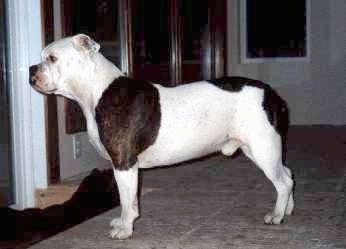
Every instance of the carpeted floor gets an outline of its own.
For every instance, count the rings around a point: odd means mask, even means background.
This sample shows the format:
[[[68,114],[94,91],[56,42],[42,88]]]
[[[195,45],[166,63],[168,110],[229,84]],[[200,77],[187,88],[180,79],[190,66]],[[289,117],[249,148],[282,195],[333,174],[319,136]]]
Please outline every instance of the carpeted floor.
[[[161,248],[229,249],[233,248],[246,249],[275,249],[346,249],[346,127],[292,127],[289,132],[287,165],[294,171],[296,184],[295,189],[295,213],[290,217],[286,218],[283,224],[276,226],[264,225],[263,216],[274,206],[275,192],[270,183],[259,170],[246,158],[241,154],[234,158],[227,158],[220,155],[216,155],[176,167],[148,170],[143,172],[143,187],[153,190],[141,198],[141,218],[136,222],[133,238],[125,241],[111,240],[108,236],[110,219],[119,214],[119,208],[113,209],[31,247],[31,249],[63,248],[68,249],[92,249],[133,248],[148,249]]]

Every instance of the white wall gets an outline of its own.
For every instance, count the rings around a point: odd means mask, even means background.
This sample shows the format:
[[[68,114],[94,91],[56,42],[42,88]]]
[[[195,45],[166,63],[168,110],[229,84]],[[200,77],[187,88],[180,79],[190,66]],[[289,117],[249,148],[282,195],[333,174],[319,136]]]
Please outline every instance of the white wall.
[[[239,75],[263,80],[271,85],[287,100],[290,110],[292,124],[321,124],[342,125],[346,125],[346,6],[346,0],[311,0],[311,31],[310,35],[311,47],[311,58],[309,62],[269,62],[244,64],[240,63],[240,49],[239,8],[239,0],[228,0],[228,35],[227,39],[228,49],[228,58],[227,71],[229,75]]]
[[[111,166],[110,162],[107,161],[100,157],[93,147],[90,143],[86,132],[79,133],[81,140],[81,156],[78,158],[74,158],[73,149],[73,135],[67,135],[65,132],[65,113],[64,109],[65,103],[65,99],[62,97],[58,97],[58,121],[59,131],[60,165],[60,175],[62,180],[68,178],[87,172],[95,168],[110,168]]]

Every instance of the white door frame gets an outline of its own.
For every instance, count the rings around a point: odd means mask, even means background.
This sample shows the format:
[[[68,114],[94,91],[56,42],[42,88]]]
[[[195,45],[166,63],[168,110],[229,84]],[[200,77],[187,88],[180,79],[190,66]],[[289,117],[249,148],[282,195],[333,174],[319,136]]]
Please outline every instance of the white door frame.
[[[22,209],[35,206],[35,188],[46,188],[48,183],[47,171],[46,148],[45,121],[45,100],[43,96],[39,94],[31,88],[28,82],[28,74],[29,65],[37,63],[40,59],[40,53],[42,45],[41,0],[6,0],[7,21],[8,65],[8,78],[10,86],[12,133],[14,178],[15,200],[14,208]]]

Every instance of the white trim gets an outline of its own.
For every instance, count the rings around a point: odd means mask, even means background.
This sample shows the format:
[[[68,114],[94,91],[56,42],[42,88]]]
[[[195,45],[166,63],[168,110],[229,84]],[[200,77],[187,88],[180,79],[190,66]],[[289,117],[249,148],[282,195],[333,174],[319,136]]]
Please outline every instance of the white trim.
[[[310,0],[306,0],[306,39],[306,56],[302,57],[290,57],[256,58],[248,58],[246,54],[247,46],[246,47],[247,42],[246,27],[247,27],[246,4],[247,0],[240,0],[239,15],[240,25],[239,29],[240,35],[240,60],[242,64],[256,63],[273,62],[310,62],[311,51],[310,47],[311,45],[310,41],[311,27],[310,19],[311,21],[311,4]]]
[[[32,142],[34,151],[33,152],[34,158],[33,162],[35,178],[35,187],[37,188],[44,189],[48,187],[47,157],[46,138],[46,122],[45,97],[41,94],[31,88],[30,87],[32,106],[31,112],[32,120]],[[29,21],[28,44],[25,48],[29,49],[29,66],[37,63],[41,61],[41,52],[43,45],[42,29],[41,10],[41,0],[27,0],[29,4],[28,5]]]
[[[14,207],[20,209],[35,206],[35,187],[43,188],[47,186],[47,172],[46,149],[44,97],[35,92],[30,86],[28,82],[28,71],[29,65],[36,63],[40,60],[40,52],[42,48],[41,25],[41,7],[40,0],[6,0],[7,10],[8,40],[8,78],[11,89],[12,123],[14,179],[15,191],[15,203]]]

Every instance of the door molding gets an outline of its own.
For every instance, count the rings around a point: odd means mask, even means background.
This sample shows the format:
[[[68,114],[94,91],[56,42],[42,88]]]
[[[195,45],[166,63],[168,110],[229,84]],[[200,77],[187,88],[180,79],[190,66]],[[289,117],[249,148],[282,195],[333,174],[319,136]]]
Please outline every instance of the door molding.
[[[35,187],[39,188],[43,188],[47,187],[46,143],[45,131],[44,97],[32,89],[28,82],[28,71],[29,65],[36,63],[40,60],[40,53],[42,48],[41,29],[41,5],[40,0],[12,0],[6,2],[8,36],[7,40],[8,44],[8,78],[10,86],[11,97],[13,158],[14,172],[15,194],[14,200],[15,200],[14,208],[22,209],[28,207],[33,207],[35,204]]]

